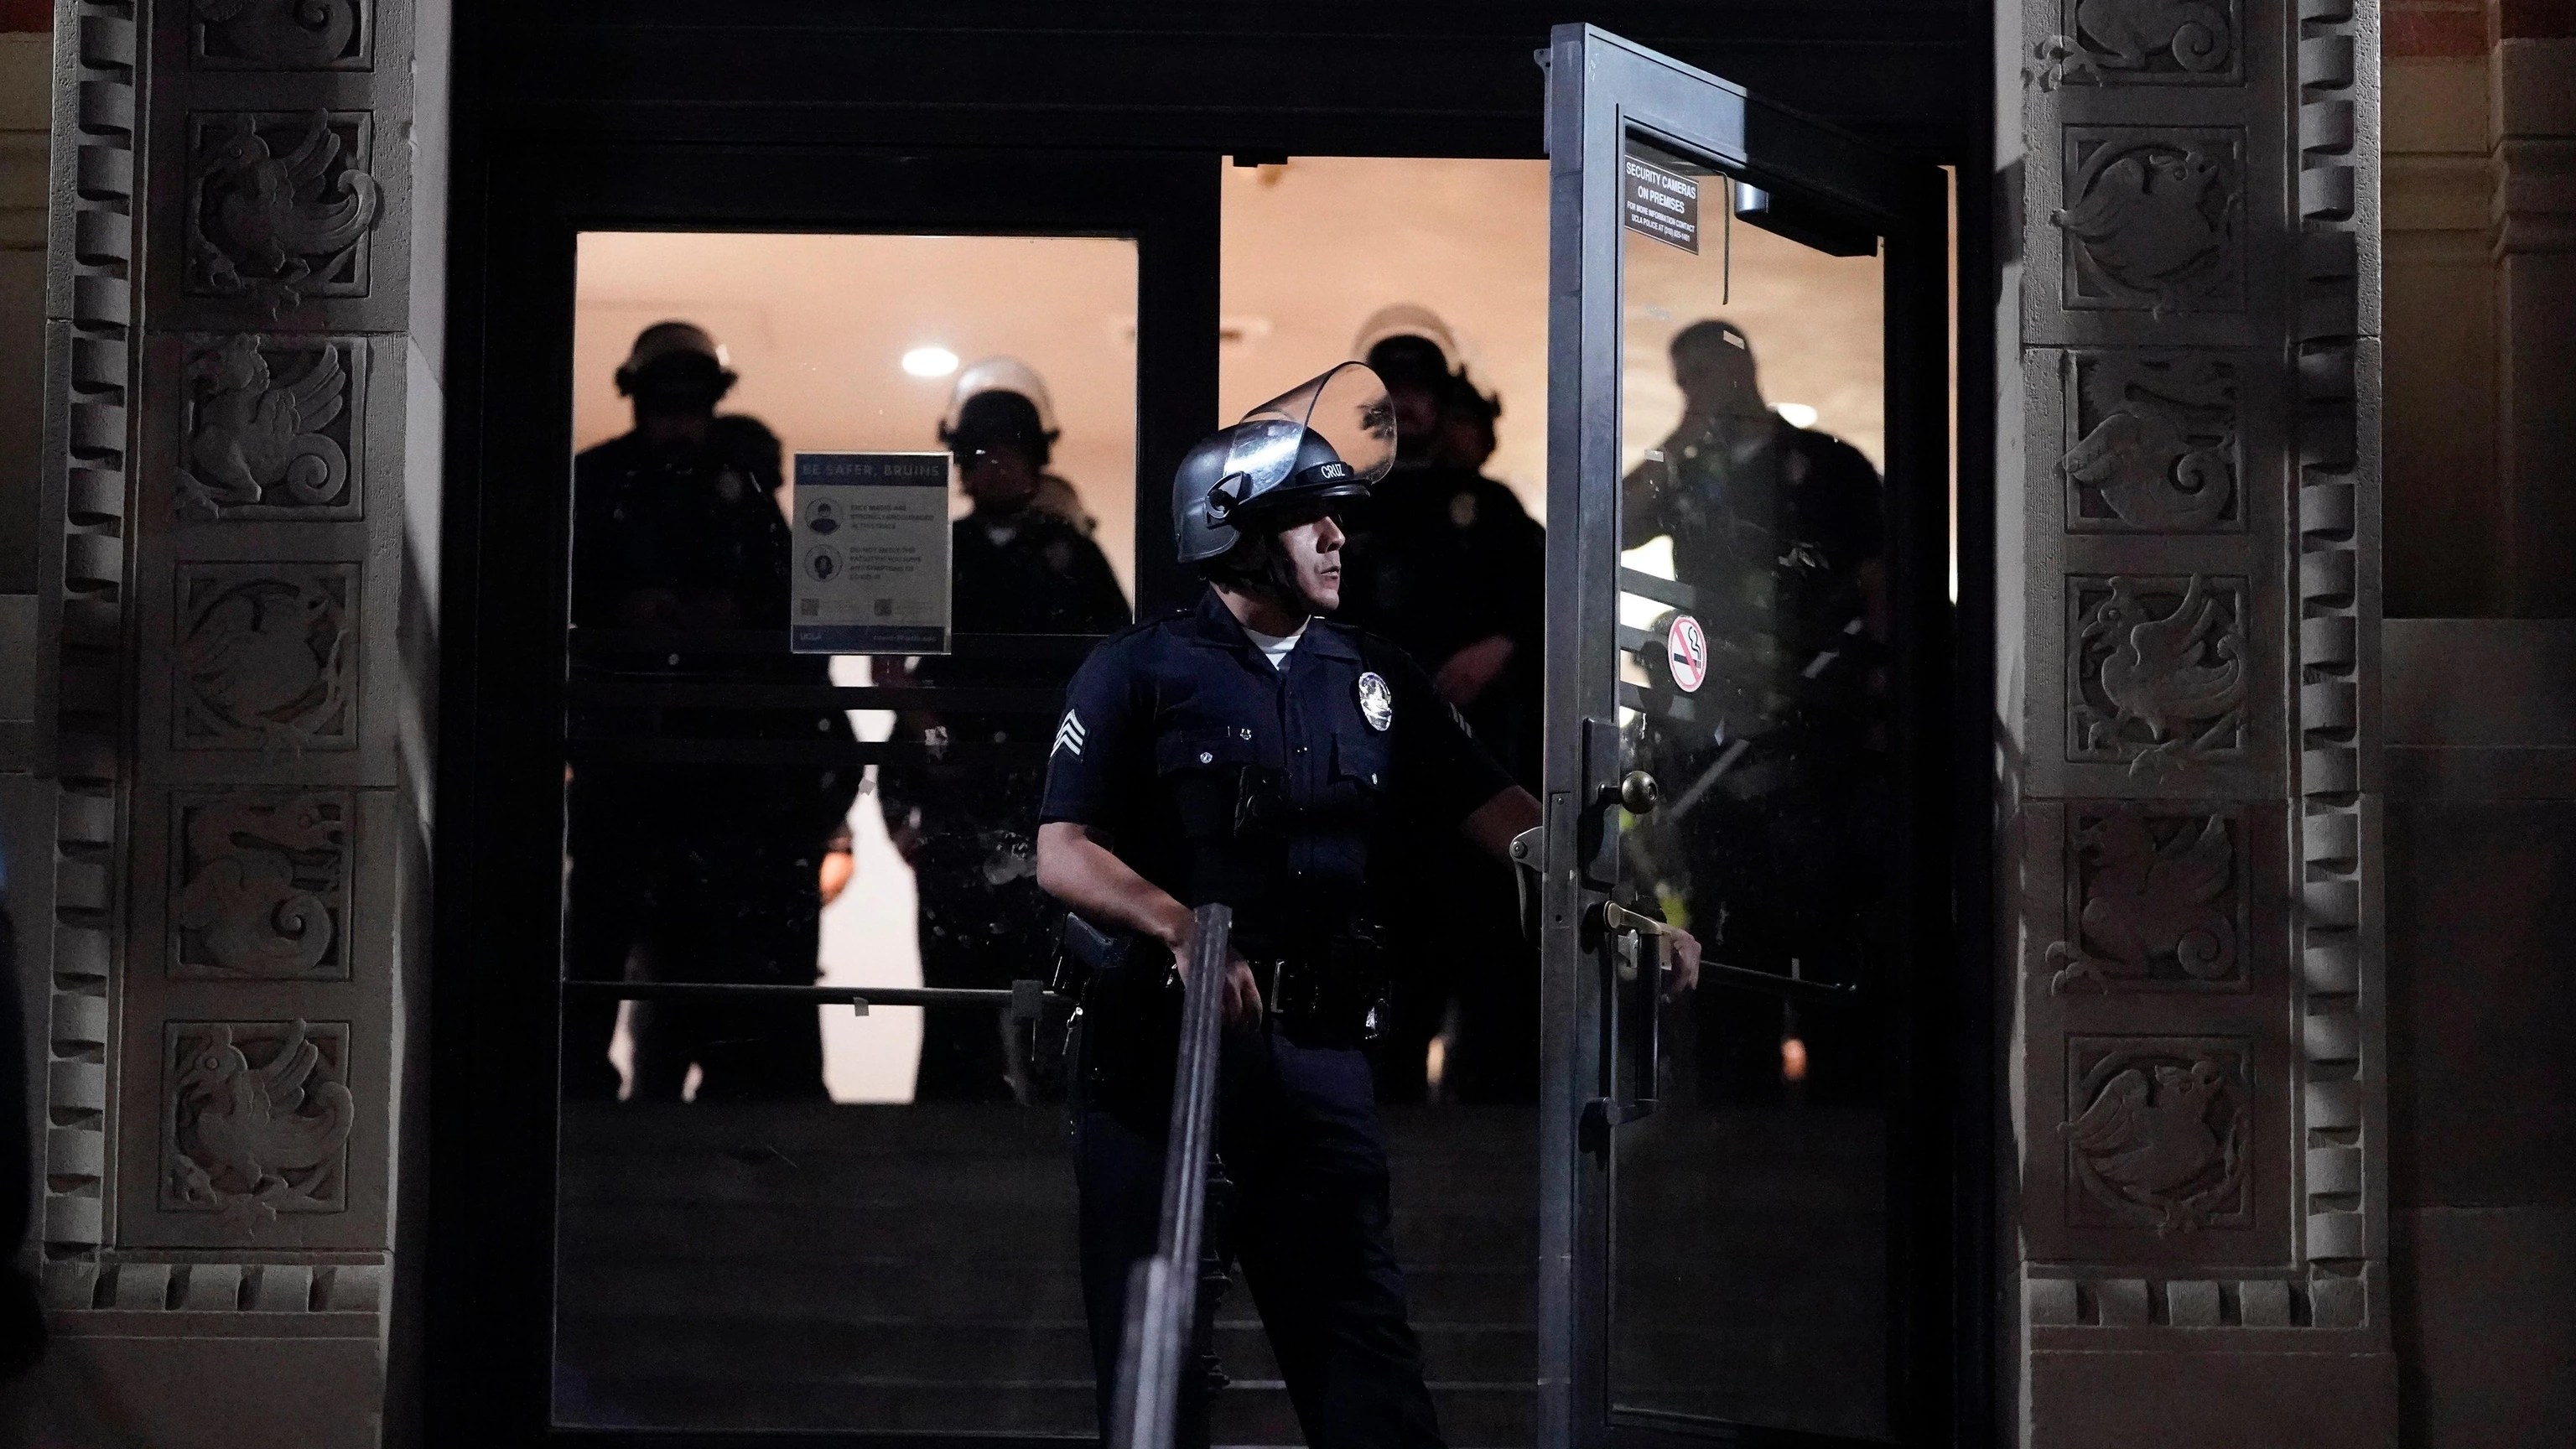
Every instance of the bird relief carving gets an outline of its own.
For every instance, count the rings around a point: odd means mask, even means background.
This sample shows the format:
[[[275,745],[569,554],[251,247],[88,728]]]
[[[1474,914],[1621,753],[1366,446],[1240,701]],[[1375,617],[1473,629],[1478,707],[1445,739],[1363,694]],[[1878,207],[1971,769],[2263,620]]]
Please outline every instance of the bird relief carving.
[[[177,508],[183,517],[212,519],[242,508],[289,513],[341,503],[349,494],[351,471],[347,448],[332,433],[348,413],[350,382],[339,344],[322,344],[292,380],[280,381],[258,337],[236,334],[196,354],[188,364],[189,412],[185,464],[177,479]]]
[[[337,1212],[345,1209],[345,1149],[355,1122],[355,1104],[346,1083],[347,1026],[336,1022],[315,1026],[299,1019],[289,1023],[171,1023],[164,1112],[162,1207],[167,1210],[215,1212],[232,1235],[246,1239],[284,1213]]]
[[[307,296],[357,296],[368,291],[363,241],[382,213],[380,188],[366,168],[367,116],[316,111],[302,117],[255,114],[198,118],[188,202],[189,291],[201,295],[248,297],[277,315]]]
[[[2246,1178],[2250,1111],[2241,1050],[2223,1047],[2194,1051],[2184,1042],[2178,1051],[2111,1051],[2075,1079],[2068,1104],[2075,1117],[2058,1128],[2069,1152],[2072,1178],[2082,1194],[2069,1203],[2069,1220],[2096,1225],[2151,1226],[2161,1233],[2237,1224],[2249,1217]]]
[[[182,806],[181,884],[173,903],[173,967],[177,976],[222,979],[345,979],[348,974],[341,938],[346,914],[349,808],[345,795],[314,794],[284,798],[232,795]]]
[[[177,658],[178,744],[210,748],[344,747],[353,743],[352,648],[345,616],[355,569],[349,565],[203,565],[183,572],[181,632]]]
[[[2069,128],[2074,153],[2065,188],[2067,205],[2051,213],[2051,221],[2067,235],[2066,301],[2069,307],[2149,308],[2158,314],[2179,310],[2212,310],[2234,306],[2241,272],[2235,255],[2239,190],[2235,139],[2226,133],[2082,132]]]
[[[2037,77],[2044,90],[2072,81],[2099,84],[2111,81],[2233,79],[2235,51],[2231,6],[2200,0],[2077,0],[2071,9],[2069,33],[2052,36],[2035,49],[2042,68]]]
[[[2094,813],[2078,813],[2074,841],[2076,938],[2051,944],[2046,954],[2054,993],[2087,983],[2100,990],[2168,982],[2180,984],[2223,982],[2238,977],[2243,892],[2237,888],[2237,852],[2228,815],[2157,815],[2131,805]]]
[[[2071,580],[2069,759],[2127,761],[2132,776],[2194,767],[2211,757],[2242,754],[2246,689],[2243,582],[2192,575],[2186,580],[2119,577]]]
[[[2077,436],[2056,466],[2069,485],[2070,527],[2170,531],[2205,530],[2237,519],[2237,397],[2234,367],[2214,358],[2151,359],[2079,354],[2070,359],[2070,421]]]
[[[361,0],[194,0],[195,59],[220,68],[303,69],[360,67],[367,61],[361,35]]]

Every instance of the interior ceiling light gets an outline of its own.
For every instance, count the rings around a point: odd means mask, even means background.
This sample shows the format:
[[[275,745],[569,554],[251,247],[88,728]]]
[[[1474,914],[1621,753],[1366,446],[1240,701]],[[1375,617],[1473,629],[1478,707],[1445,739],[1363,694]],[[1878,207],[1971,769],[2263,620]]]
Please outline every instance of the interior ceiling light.
[[[954,372],[959,364],[959,358],[953,351],[937,346],[924,346],[907,351],[901,358],[901,366],[907,374],[922,378],[942,377]]]
[[[1812,428],[1818,419],[1818,412],[1812,407],[1797,403],[1779,403],[1774,410],[1783,420],[1800,429]],[[907,358],[907,368],[911,364]]]

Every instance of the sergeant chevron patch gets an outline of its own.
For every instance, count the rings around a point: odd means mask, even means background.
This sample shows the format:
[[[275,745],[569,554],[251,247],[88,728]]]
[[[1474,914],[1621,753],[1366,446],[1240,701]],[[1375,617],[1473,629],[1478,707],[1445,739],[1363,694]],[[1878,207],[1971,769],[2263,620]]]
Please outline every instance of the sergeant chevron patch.
[[[1055,735],[1051,753],[1062,752],[1078,757],[1082,756],[1087,730],[1075,710],[1068,709],[1061,721]]]

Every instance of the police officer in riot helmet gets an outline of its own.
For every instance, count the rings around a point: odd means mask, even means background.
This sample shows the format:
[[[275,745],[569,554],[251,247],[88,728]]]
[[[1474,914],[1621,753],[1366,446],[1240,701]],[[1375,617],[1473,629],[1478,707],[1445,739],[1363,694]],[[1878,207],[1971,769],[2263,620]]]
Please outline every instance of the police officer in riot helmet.
[[[846,715],[835,709],[729,708],[710,687],[707,701],[662,710],[662,732],[683,761],[652,765],[574,754],[568,797],[567,973],[575,979],[618,980],[634,967],[657,980],[809,984],[816,978],[822,861],[859,787],[856,764],[748,765],[686,761],[690,741],[714,742],[716,754],[745,740],[850,741]],[[763,654],[674,652],[665,646],[582,654],[581,670],[709,685],[827,682],[822,660],[785,653],[790,598],[788,525],[776,504],[778,441],[757,419],[715,412],[736,381],[713,338],[687,322],[663,322],[642,332],[616,377],[634,406],[634,430],[582,452],[575,465],[572,622],[584,631],[777,631],[779,650]],[[697,1098],[823,1096],[819,1024],[811,1007],[664,1002],[636,1013],[635,1095],[676,1099],[692,1066],[701,1073]],[[586,1001],[565,1008],[564,1088],[572,1096],[615,1096],[620,1079],[606,1057],[616,1006]]]
[[[932,747],[916,755],[890,759],[879,767],[879,803],[893,844],[915,872],[918,940],[924,983],[933,987],[998,988],[1046,973],[1056,909],[1034,880],[1034,817],[1051,719],[1043,715],[909,710],[899,716],[898,737]],[[1046,506],[1047,467],[1056,436],[1034,373],[980,363],[938,433],[953,454],[973,511],[952,524],[952,628],[959,634],[1104,634],[1128,625],[1131,611],[1107,560],[1085,530]],[[1002,1016],[981,1007],[926,1008],[915,1101],[1006,1101],[1029,1096],[1033,1076]],[[917,661],[881,660],[875,678],[940,686],[1061,687],[1070,670],[1038,660],[981,654],[963,645],[959,652]]]
[[[1344,608],[1337,617],[1390,637],[1429,669],[1436,689],[1525,788],[1539,787],[1546,536],[1508,487],[1480,472],[1493,450],[1499,400],[1476,388],[1442,320],[1417,305],[1382,308],[1363,325],[1357,344],[1388,386],[1398,429],[1397,461],[1355,520],[1348,543]],[[1538,971],[1535,950],[1520,936],[1510,870],[1446,838],[1407,856],[1429,908],[1406,917],[1451,922],[1460,980],[1420,972],[1399,985],[1379,1052],[1381,1100],[1418,1101],[1427,1092],[1426,1047],[1447,1023],[1455,1023],[1440,1088],[1448,1099],[1472,1102],[1536,1101],[1538,1063]]]
[[[1074,483],[1052,470],[1052,448],[1060,434],[1048,388],[1033,367],[1016,357],[994,356],[962,368],[952,390],[950,406],[938,430],[942,444],[958,450],[961,461],[976,453],[959,447],[960,429],[967,427],[970,410],[983,415],[978,424],[987,427],[994,410],[1025,409],[1030,421],[1013,424],[1015,435],[1027,440],[1018,452],[1032,470],[1036,484],[1028,506],[1072,525],[1087,536],[1097,532],[1098,520],[1087,510]]]
[[[1077,913],[1124,942],[1084,987],[1076,1142],[1085,1297],[1104,1402],[1115,1377],[1130,1265],[1154,1249],[1178,1007],[1175,968],[1190,955],[1196,905],[1222,901],[1235,913],[1225,980],[1217,1155],[1231,1187],[1219,1226],[1246,1275],[1310,1445],[1441,1443],[1388,1235],[1388,1171],[1365,1048],[1395,961],[1381,947],[1383,865],[1408,832],[1457,832],[1496,858],[1539,817],[1535,801],[1473,739],[1421,669],[1389,640],[1323,619],[1341,602],[1341,511],[1361,501],[1392,459],[1395,439],[1383,388],[1365,367],[1345,363],[1200,443],[1184,458],[1173,485],[1177,551],[1209,581],[1197,605],[1112,636],[1077,672],[1056,731],[1039,832],[1039,881]],[[1185,1379],[1184,1440],[1205,1443],[1206,1384]],[[1677,935],[1676,984],[1696,978],[1697,944]]]
[[[1669,539],[1674,576],[1694,589],[1707,658],[1688,724],[1648,711],[1640,744],[1669,799],[1628,841],[1635,870],[1665,879],[1692,921],[1703,923],[1734,964],[1849,983],[1873,960],[1874,892],[1891,875],[1877,855],[1890,837],[1885,686],[1886,582],[1883,482],[1863,454],[1830,434],[1792,424],[1765,402],[1751,341],[1733,323],[1709,318],[1680,329],[1669,349],[1684,411],[1672,431],[1623,479],[1623,548]],[[1821,1102],[1868,1092],[1880,1054],[1866,1048],[1853,1012],[1787,1014],[1778,1000],[1732,996],[1702,1002],[1695,1074],[1711,1100],[1766,1100],[1788,1088]],[[1651,678],[1663,679],[1660,649],[1640,651]],[[1662,641],[1669,619],[1645,631]]]

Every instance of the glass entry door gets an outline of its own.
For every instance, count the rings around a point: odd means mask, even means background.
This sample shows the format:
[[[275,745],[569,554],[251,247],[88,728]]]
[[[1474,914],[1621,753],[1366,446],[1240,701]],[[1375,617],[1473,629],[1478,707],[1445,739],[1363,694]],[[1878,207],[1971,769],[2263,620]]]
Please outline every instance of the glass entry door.
[[[1903,1441],[1922,1416],[1938,1296],[1943,1192],[1925,1149],[1946,1130],[1918,1037],[1947,934],[1934,817],[1947,504],[1941,178],[1751,99],[1739,88],[1586,26],[1555,32],[1548,117],[1554,193],[1551,514],[1580,524],[1552,530],[1546,885],[1551,1147],[1541,1331],[1561,1334],[1543,1368],[1551,1427],[1575,1445],[1670,1434],[1769,1442]],[[1667,940],[1680,928],[1706,953],[1696,993],[1666,990]]]

